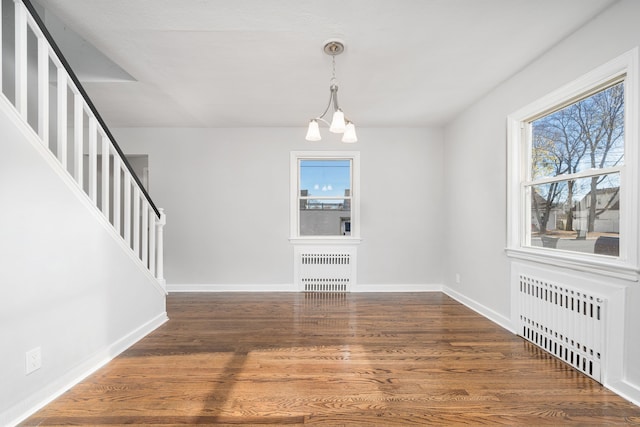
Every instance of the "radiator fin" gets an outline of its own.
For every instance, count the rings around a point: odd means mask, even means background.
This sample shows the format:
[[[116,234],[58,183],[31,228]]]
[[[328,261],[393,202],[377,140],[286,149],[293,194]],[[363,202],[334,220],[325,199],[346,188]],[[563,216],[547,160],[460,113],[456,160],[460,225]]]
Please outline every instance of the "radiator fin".
[[[300,289],[304,292],[340,293],[345,292],[349,292],[354,281],[355,263],[355,251],[347,248],[343,249],[332,249],[324,249],[309,250],[311,249],[297,251],[296,256],[296,281]]]
[[[519,275],[520,325],[518,333],[524,338],[594,379],[602,383],[603,350],[605,341],[604,332],[605,299],[587,292],[547,280],[543,280],[526,275]]]

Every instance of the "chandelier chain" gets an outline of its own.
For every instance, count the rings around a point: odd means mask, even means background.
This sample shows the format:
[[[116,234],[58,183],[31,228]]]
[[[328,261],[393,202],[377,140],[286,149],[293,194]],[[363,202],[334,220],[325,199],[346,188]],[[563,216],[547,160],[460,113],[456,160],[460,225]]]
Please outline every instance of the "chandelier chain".
[[[336,74],[335,57],[336,56],[332,55],[332,80],[331,78],[332,83],[335,83],[337,81]]]

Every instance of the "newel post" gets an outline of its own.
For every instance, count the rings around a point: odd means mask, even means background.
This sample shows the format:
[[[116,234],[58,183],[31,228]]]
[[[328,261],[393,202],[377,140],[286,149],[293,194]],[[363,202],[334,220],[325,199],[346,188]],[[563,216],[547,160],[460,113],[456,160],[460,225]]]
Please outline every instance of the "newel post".
[[[163,228],[166,223],[166,216],[163,209],[161,208],[159,209],[160,215],[156,222],[156,277],[158,281],[164,286],[166,285],[166,281],[164,277],[163,260]]]

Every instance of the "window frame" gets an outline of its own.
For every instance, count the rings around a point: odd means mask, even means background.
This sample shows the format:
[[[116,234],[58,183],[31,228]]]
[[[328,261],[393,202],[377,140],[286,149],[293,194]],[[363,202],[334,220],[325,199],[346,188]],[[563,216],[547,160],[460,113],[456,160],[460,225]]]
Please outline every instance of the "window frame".
[[[506,252],[508,256],[610,275],[636,281],[640,272],[638,261],[640,236],[637,218],[640,211],[638,176],[639,165],[638,146],[638,47],[620,56],[515,112],[507,116],[507,151],[508,155],[507,186],[507,239]],[[546,179],[531,180],[530,174],[531,160],[531,122],[606,88],[620,81],[624,81],[625,91],[625,109],[624,164],[610,169],[620,173],[620,249],[619,258],[594,254],[566,251],[527,245],[526,238],[531,216],[527,188],[531,188],[531,183],[566,179],[562,177]],[[576,174],[588,176],[601,173],[605,169],[596,171]]]
[[[360,241],[360,153],[356,151],[291,151],[290,156],[290,235],[289,240],[295,243],[319,243],[338,244],[343,243],[352,244]],[[351,186],[350,190],[351,212],[351,235],[347,236],[340,235],[330,236],[300,236],[300,191],[299,187],[300,175],[300,164],[301,160],[349,160],[351,164]],[[334,199],[344,197],[330,197]]]

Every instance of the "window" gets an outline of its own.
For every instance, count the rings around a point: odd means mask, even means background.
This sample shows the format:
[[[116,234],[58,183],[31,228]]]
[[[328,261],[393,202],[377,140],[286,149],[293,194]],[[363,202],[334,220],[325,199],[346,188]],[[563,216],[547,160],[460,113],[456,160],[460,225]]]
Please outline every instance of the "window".
[[[529,165],[522,185],[532,226],[525,232],[523,244],[527,246],[539,246],[578,252],[595,253],[611,256],[619,256],[620,208],[620,172],[624,164],[624,81],[619,81],[563,108],[526,123]]]
[[[359,195],[357,191],[358,153],[348,152],[294,152],[291,156],[292,209],[291,216],[291,239],[346,239],[358,236],[357,199]]]
[[[634,50],[514,114],[509,117],[509,203],[508,218],[509,250],[573,260],[631,267],[636,263],[638,228],[633,218],[637,218],[637,104],[636,83],[637,51]]]

